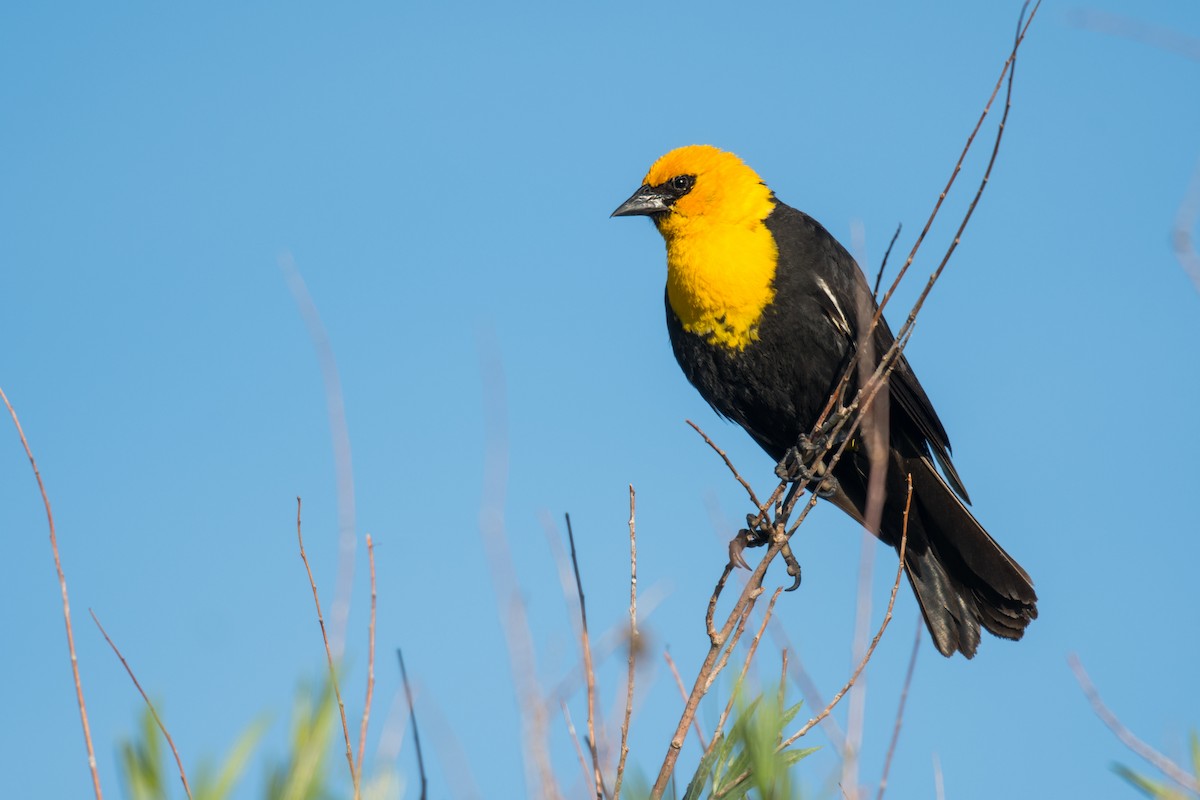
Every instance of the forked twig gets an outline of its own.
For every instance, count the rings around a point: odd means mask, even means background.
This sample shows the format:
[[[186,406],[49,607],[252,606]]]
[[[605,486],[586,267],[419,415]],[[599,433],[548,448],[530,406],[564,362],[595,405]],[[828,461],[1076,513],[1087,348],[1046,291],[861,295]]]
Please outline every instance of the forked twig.
[[[733,707],[737,694],[738,688],[743,685],[751,662],[764,632],[771,618],[774,606],[784,588],[779,586],[774,592],[766,608],[761,625],[752,640],[744,659],[741,671],[734,685],[735,689],[731,694],[714,730],[712,742],[715,744],[719,739]],[[708,755],[707,748],[704,755]]]
[[[356,771],[361,777],[363,766],[364,750],[373,695],[374,683],[375,639],[377,594],[375,565],[372,536],[367,533],[366,542],[368,552],[370,585],[370,605],[368,670],[365,702],[360,727],[360,735]]]
[[[574,537],[569,514],[565,514],[570,550],[570,556],[575,578],[581,618],[581,636],[586,684],[587,712],[587,741],[592,762],[592,775],[594,782],[595,796],[600,800],[604,798],[606,794],[600,763],[595,732],[595,675],[592,661],[586,611],[586,602],[579,570]]]
[[[158,714],[154,705],[140,684],[126,659],[105,630],[94,611],[89,608],[89,613],[110,647],[117,656],[136,688],[143,698],[156,724],[165,738],[176,762],[185,793],[190,800],[192,795],[179,752],[170,734]]]
[[[419,774],[420,786],[420,800],[426,800],[427,794],[427,783],[421,746],[415,711],[413,696],[404,661],[402,651],[398,648],[397,653],[405,694],[409,708],[410,720],[412,726],[414,743]]]
[[[628,736],[631,718],[634,690],[636,655],[638,647],[637,614],[637,559],[636,536],[636,494],[634,488],[630,483],[629,488],[629,497],[630,513],[628,523],[630,538],[630,568],[629,647],[627,667],[627,689],[623,722],[621,728],[620,751],[614,784],[613,796],[614,800],[620,800],[620,793],[628,750]]]
[[[29,460],[44,504],[48,525],[50,542],[61,593],[68,647],[74,683],[95,797],[102,800],[102,792],[83,691],[73,635],[67,586],[58,548],[55,527],[51,505],[35,459],[16,412],[1,388],[0,396],[12,419],[22,445]]]
[[[1124,725],[1116,715],[1104,704],[1077,655],[1073,653],[1068,655],[1068,663],[1095,713],[1124,746],[1157,769],[1170,780],[1191,793],[1200,794],[1200,783],[1170,759],[1143,741]]]
[[[351,773],[354,797],[358,799],[360,792],[359,778],[355,765],[347,719],[338,681],[337,673],[321,608],[317,589],[303,544],[301,519],[302,503],[301,498],[297,496],[297,510],[296,523],[300,557],[304,564],[310,584],[328,663],[330,678],[338,706],[344,736],[346,759]]]
[[[894,727],[885,758],[876,800],[882,800],[887,783],[891,763],[898,741],[908,695],[915,669],[915,665],[921,642],[923,638],[924,626],[922,618],[918,615],[914,641],[899,701]]]

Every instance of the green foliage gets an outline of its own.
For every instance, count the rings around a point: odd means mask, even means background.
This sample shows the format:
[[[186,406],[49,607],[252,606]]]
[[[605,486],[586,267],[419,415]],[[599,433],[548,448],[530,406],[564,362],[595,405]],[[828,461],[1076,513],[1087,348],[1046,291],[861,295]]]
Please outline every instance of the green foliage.
[[[1200,793],[1187,791],[1174,782],[1166,779],[1155,779],[1137,772],[1128,767],[1118,764],[1113,767],[1115,772],[1145,795],[1156,800],[1189,800],[1200,797]],[[1200,739],[1194,731],[1190,737],[1191,776],[1193,784],[1200,785]]]
[[[714,800],[721,798],[736,800],[752,797],[762,800],[787,800],[795,795],[790,776],[791,768],[817,748],[779,750],[786,730],[801,709],[801,703],[785,708],[783,695],[776,693],[761,695],[744,706],[738,698],[739,712],[728,735],[719,734],[701,761],[684,795],[684,800]]]
[[[337,796],[327,785],[330,775],[333,737],[341,732],[331,683],[327,677],[319,687],[302,687],[298,690],[292,712],[287,753],[268,765],[263,796],[268,800],[335,800]],[[174,759],[164,752],[164,741],[150,711],[146,709],[141,716],[137,734],[120,745],[120,765],[126,796],[131,800],[167,800],[173,795],[184,796]],[[268,720],[261,718],[245,729],[218,768],[204,763],[189,779],[194,800],[227,800],[244,773],[268,728]],[[400,778],[394,771],[384,770],[362,784],[362,799],[367,800],[384,800],[400,796]],[[338,781],[348,787],[348,775],[344,775]],[[339,794],[350,796],[349,789]]]

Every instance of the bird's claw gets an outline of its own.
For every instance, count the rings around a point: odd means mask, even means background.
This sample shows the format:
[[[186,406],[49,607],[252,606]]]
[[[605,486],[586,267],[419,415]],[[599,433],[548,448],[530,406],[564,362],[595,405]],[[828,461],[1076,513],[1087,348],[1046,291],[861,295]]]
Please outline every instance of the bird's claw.
[[[796,590],[801,584],[802,579],[801,566],[791,550],[790,545],[785,544],[781,551],[781,556],[785,561],[788,575],[793,577],[794,581],[792,585],[784,590],[790,592]]]
[[[743,556],[744,549],[768,545],[771,540],[771,533],[763,528],[763,523],[757,515],[747,514],[747,528],[741,530],[729,543],[729,551],[730,563],[748,570],[752,569]],[[793,591],[801,585],[801,567],[788,542],[785,540],[779,552],[786,565],[787,574],[793,578],[793,584],[785,591]]]

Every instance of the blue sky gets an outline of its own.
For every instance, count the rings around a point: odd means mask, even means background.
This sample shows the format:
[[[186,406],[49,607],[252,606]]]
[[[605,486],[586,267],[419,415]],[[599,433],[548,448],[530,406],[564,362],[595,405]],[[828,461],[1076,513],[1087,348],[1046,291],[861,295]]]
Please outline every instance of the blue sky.
[[[663,246],[649,223],[608,218],[662,151],[700,141],[738,152],[789,203],[812,213],[848,246],[859,225],[873,266],[899,221],[906,253],[954,164],[1010,45],[1020,4],[872,3],[573,7],[562,4],[472,5],[5,6],[0,17],[0,382],[20,414],[53,501],[102,781],[117,797],[116,744],[134,729],[141,701],[85,613],[94,608],[160,707],[189,765],[220,755],[263,710],[277,719],[262,752],[277,755],[296,684],[319,677],[325,661],[294,536],[295,496],[304,497],[307,548],[327,605],[336,582],[338,505],[326,400],[314,348],[278,262],[289,252],[312,294],[338,361],[353,460],[358,556],[348,647],[348,711],[359,714],[366,659],[366,532],[377,542],[379,665],[371,753],[400,681],[389,654],[402,645],[418,693],[436,796],[467,797],[466,771],[485,797],[538,795],[523,782],[518,707],[480,521],[502,519],[536,647],[540,684],[554,687],[577,663],[575,630],[545,529],[572,513],[594,632],[622,625],[627,605],[627,484],[638,489],[639,575],[649,648],[639,679],[631,762],[656,772],[681,705],[660,652],[693,675],[706,647],[702,614],[729,537],[748,508],[742,491],[684,420],[698,421],[764,492],[773,466],[738,428],[718,421],[674,365],[662,319]],[[1009,128],[989,188],[953,261],[922,314],[908,354],[945,423],[980,519],[1035,578],[1042,614],[1019,645],[987,638],[974,661],[944,659],[923,642],[889,790],[892,796],[933,796],[936,759],[949,797],[1133,796],[1108,768],[1128,755],[1093,715],[1065,662],[1077,652],[1112,708],[1147,741],[1177,757],[1200,718],[1195,601],[1200,296],[1170,251],[1170,228],[1200,154],[1200,63],[1186,54],[1080,24],[1076,6],[1046,4],[1022,52]],[[83,797],[90,791],[43,512],[17,437],[0,431],[0,619],[6,632],[0,796]],[[822,507],[799,532],[804,587],[779,601],[778,616],[821,692],[829,697],[848,676],[860,534],[838,511]],[[861,784],[877,781],[918,614],[907,588],[868,673]],[[978,147],[890,317],[896,321],[947,244],[984,162]],[[1198,38],[1200,8],[1188,1],[1088,6]],[[558,716],[549,730],[554,764],[570,797],[583,791],[572,745]],[[797,773],[807,789],[838,796],[836,760],[827,746]],[[602,708],[615,710],[624,667],[611,657],[601,666]],[[873,624],[894,576],[894,555],[878,547]],[[778,666],[774,644],[763,655],[764,681]],[[504,466],[485,479],[488,446]],[[585,713],[579,690],[569,700],[577,725]],[[397,768],[415,778],[407,745]],[[253,772],[240,796],[258,794]]]

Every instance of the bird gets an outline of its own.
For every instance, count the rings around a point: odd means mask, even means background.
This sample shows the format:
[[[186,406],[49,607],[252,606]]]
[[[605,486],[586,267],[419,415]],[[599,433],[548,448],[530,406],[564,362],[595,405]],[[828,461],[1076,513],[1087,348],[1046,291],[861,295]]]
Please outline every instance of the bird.
[[[666,244],[667,266],[665,297],[667,327],[673,352],[686,378],[720,416],[739,424],[787,475],[786,464],[808,440],[855,352],[873,350],[876,361],[895,341],[884,318],[866,335],[878,306],[862,271],[848,251],[813,217],[780,201],[757,173],[736,155],[709,145],[689,145],[670,151],[654,162],[637,190],[611,216],[649,216]],[[886,469],[882,512],[871,533],[899,551],[908,506],[904,569],[936,648],[947,658],[961,652],[968,660],[976,655],[983,629],[1003,639],[1019,640],[1037,613],[1037,596],[1028,573],[991,537],[969,510],[970,498],[951,460],[950,438],[904,354],[899,355],[876,407],[886,408],[886,443],[863,428],[851,437],[820,495],[870,530],[867,509],[872,458]],[[860,385],[858,369],[851,369],[847,395],[852,398]]]

